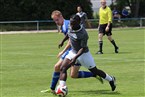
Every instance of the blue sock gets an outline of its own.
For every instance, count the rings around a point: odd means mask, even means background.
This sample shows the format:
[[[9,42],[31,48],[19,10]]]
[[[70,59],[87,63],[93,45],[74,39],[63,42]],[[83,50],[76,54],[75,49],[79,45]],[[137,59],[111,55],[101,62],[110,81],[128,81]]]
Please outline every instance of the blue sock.
[[[59,79],[60,73],[61,72],[54,72],[53,75],[51,84],[50,88],[53,90],[55,90],[55,88]]]
[[[93,73],[85,71],[79,71],[78,74],[78,78],[83,78],[94,77]]]

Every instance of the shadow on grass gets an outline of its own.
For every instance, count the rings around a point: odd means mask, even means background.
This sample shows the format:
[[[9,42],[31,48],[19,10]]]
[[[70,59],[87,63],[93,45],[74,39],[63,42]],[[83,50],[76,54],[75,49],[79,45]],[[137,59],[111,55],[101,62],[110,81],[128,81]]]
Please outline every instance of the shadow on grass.
[[[70,91],[73,93],[78,94],[76,93],[87,95],[87,94],[96,95],[104,95],[102,94],[109,95],[121,95],[121,93],[117,91],[103,90],[91,90],[87,91],[79,90],[77,91]]]
[[[106,52],[103,54],[132,54],[134,52],[127,52],[123,51],[125,52],[114,53],[116,52]]]

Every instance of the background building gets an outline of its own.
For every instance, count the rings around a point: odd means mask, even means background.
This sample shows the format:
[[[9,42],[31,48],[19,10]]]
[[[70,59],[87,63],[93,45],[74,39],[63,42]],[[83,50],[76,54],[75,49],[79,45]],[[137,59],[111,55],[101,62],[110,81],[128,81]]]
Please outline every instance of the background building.
[[[92,8],[94,12],[98,12],[99,10],[99,8],[101,4],[100,5],[100,0],[91,0],[92,4]],[[110,5],[111,4],[111,0],[105,0],[107,1],[107,5]]]

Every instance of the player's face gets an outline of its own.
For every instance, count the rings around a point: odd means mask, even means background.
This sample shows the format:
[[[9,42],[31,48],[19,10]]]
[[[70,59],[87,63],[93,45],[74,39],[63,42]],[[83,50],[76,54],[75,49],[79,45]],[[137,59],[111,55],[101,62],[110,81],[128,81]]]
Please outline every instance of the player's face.
[[[61,16],[54,16],[53,19],[56,24],[60,26],[64,25],[63,24],[63,17]]]
[[[77,11],[80,12],[82,11],[81,7],[77,7]]]
[[[102,0],[101,3],[102,7],[106,7],[106,1],[104,1]]]

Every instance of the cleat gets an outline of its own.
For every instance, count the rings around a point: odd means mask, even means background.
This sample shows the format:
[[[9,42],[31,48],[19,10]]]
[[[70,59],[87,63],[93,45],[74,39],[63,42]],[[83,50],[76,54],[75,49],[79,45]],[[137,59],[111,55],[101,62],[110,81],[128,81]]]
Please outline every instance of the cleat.
[[[116,80],[115,77],[112,77],[112,81],[109,82],[110,85],[113,92],[116,88],[116,83],[115,85]]]
[[[102,78],[99,76],[94,77],[99,80],[102,84],[104,83]]]
[[[119,48],[120,47],[116,47],[115,49],[115,53],[118,53],[119,51],[118,52]]]
[[[103,52],[101,51],[99,51],[95,54],[103,54]]]
[[[50,89],[46,89],[46,90],[39,91],[42,93],[51,93],[55,95],[56,95],[56,94],[55,90]]]

